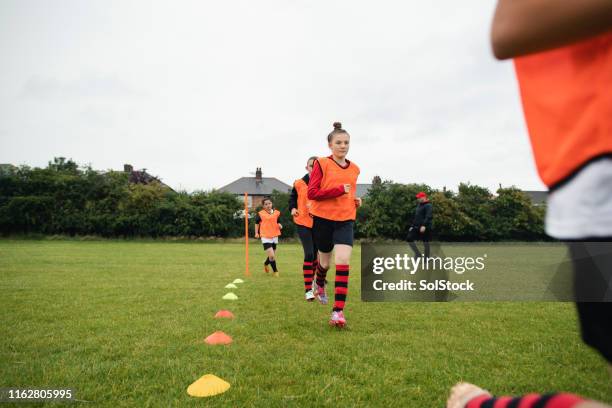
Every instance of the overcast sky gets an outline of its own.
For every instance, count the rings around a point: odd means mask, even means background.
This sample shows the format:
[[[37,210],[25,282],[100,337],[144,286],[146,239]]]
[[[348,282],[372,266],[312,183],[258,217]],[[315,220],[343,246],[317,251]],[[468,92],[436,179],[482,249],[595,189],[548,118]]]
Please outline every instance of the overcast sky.
[[[176,189],[195,190],[218,188],[262,166],[264,175],[290,183],[303,175],[306,157],[329,154],[326,139],[334,121],[341,121],[352,137],[349,157],[361,167],[360,183],[369,183],[374,175],[398,182],[424,182],[436,188],[446,186],[454,190],[461,181],[496,189],[499,183],[530,189],[543,189],[534,167],[511,62],[496,62],[491,55],[488,36],[495,1],[342,1],[330,0],[228,1],[61,1],[1,0],[0,9],[0,162],[44,167],[54,156],[64,156],[97,169],[122,169],[124,162],[146,170]]]

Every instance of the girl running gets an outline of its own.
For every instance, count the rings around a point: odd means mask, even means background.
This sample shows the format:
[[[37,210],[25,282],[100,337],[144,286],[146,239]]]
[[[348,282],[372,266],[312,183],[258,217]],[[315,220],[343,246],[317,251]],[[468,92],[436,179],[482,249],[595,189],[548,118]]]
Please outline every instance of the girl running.
[[[341,123],[335,122],[333,131],[327,137],[328,145],[332,154],[327,157],[322,157],[315,160],[308,187],[308,199],[312,200],[310,210],[313,217],[313,231],[315,244],[318,249],[319,263],[316,270],[316,282],[317,296],[321,304],[327,304],[328,300],[325,289],[325,280],[330,263],[332,249],[335,254],[336,273],[333,311],[329,322],[331,326],[343,327],[347,324],[343,312],[347,295],[349,275],[349,263],[352,250],[354,230],[354,221],[356,217],[356,208],[361,205],[361,199],[355,196],[357,179],[360,172],[359,167],[354,163],[345,158],[349,150],[350,136],[347,131],[343,129]]]
[[[289,202],[289,207],[293,220],[297,227],[297,232],[303,247],[304,256],[303,267],[303,275],[306,301],[312,302],[315,297],[312,285],[317,262],[316,255],[317,251],[314,242],[312,227],[314,223],[309,211],[310,203],[307,196],[308,185],[314,162],[318,157],[310,157],[307,162],[306,168],[307,174],[294,182]]]
[[[255,234],[255,238],[261,238],[264,250],[267,255],[264,265],[264,269],[265,273],[269,273],[268,265],[272,265],[273,274],[274,278],[279,276],[275,257],[276,247],[278,243],[278,238],[281,234],[282,225],[278,221],[280,214],[278,210],[273,209],[273,204],[271,198],[265,198],[262,203],[263,209],[259,211],[256,217]]]
[[[548,235],[567,242],[574,269],[574,292],[583,341],[597,350],[607,360],[612,373],[612,304],[607,297],[612,293],[612,139],[612,101],[610,90],[612,86],[612,2],[608,0],[544,1],[540,0],[524,1],[498,0],[492,28],[491,39],[495,56],[500,59],[513,58],[521,94],[523,110],[539,175],[549,189],[545,227]],[[472,384],[461,383],[452,388],[447,408],[511,407],[612,408],[608,405],[569,394],[528,395],[515,398],[494,398],[486,391]]]

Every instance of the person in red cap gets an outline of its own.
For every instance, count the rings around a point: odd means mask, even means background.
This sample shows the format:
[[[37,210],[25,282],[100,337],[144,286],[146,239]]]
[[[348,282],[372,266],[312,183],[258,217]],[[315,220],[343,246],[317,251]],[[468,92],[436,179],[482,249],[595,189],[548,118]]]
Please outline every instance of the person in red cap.
[[[431,230],[433,209],[431,204],[425,192],[419,192],[416,196],[418,203],[413,220],[408,232],[408,238],[407,240],[416,257],[421,257],[422,255],[415,242],[417,240],[422,240],[424,244],[424,254],[425,258],[429,257],[430,251]]]

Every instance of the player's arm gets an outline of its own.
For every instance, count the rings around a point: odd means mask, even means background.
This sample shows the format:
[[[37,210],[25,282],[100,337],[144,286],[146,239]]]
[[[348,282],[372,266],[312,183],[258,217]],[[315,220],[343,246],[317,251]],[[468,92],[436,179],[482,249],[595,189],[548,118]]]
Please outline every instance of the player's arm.
[[[491,39],[494,56],[499,59],[506,59],[558,47],[612,30],[612,0],[499,0],[496,8],[491,31]]]
[[[259,236],[260,229],[261,217],[257,214],[255,222],[255,237],[258,238]]]
[[[296,189],[295,186],[292,189],[289,200],[289,209],[293,217],[298,215],[297,209],[297,206],[298,194]]]
[[[322,189],[321,185],[323,174],[321,167],[318,161],[316,159],[313,165],[313,169],[310,175],[310,180],[308,184],[308,200],[321,200],[329,198],[334,198],[345,194],[345,186],[341,185],[337,187],[328,189]]]

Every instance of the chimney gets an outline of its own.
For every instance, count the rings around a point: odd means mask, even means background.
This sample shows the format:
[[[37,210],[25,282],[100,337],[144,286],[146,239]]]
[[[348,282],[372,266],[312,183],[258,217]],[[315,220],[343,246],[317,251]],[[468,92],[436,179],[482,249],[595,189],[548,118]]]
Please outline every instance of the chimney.
[[[133,172],[133,166],[129,164],[124,164],[124,172],[129,173]]]
[[[257,167],[256,170],[255,177],[258,182],[262,181],[262,171],[261,167]]]

